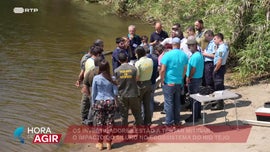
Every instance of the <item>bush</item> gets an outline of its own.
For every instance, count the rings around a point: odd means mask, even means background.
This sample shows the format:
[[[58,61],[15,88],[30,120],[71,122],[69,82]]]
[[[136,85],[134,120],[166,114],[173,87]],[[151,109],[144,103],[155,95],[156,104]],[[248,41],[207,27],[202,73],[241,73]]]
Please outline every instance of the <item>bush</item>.
[[[165,26],[165,30],[170,28],[173,23],[178,22],[184,27],[187,27],[194,24],[194,21],[198,19],[203,19],[207,28],[212,29],[215,33],[220,32],[224,34],[226,41],[230,46],[230,53],[229,64],[236,74],[234,78],[240,80],[240,79],[251,80],[252,78],[267,74],[270,74],[270,33],[269,28],[270,4],[270,0],[241,0],[237,1],[233,0],[222,0],[218,1],[214,0],[150,0],[146,1],[140,0],[118,0],[112,1],[108,0],[114,8],[114,12],[131,16],[139,17],[143,20],[152,22],[156,20],[161,21]]]

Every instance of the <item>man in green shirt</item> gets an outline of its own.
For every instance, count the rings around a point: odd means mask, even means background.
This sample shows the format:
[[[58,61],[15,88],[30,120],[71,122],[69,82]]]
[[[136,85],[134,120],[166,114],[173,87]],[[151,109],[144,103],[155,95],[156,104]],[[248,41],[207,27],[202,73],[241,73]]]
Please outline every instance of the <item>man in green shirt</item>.
[[[124,53],[119,53],[118,57],[121,64],[118,68],[114,70],[114,74],[118,85],[118,89],[120,108],[122,120],[122,125],[126,127],[128,124],[128,112],[129,108],[130,108],[135,119],[135,125],[141,125],[142,121],[141,112],[141,106],[140,101],[138,97],[138,91],[136,78],[137,76],[137,69],[133,66],[127,63],[128,61],[128,56]]]
[[[204,28],[204,24],[203,20],[200,19],[200,20],[195,21],[194,25],[196,30],[197,31],[195,36],[196,38],[196,40],[198,44],[201,48],[203,50],[205,50],[208,44],[208,40],[207,42],[204,36],[204,34],[207,30]]]
[[[151,111],[150,107],[151,93],[151,79],[153,68],[153,63],[152,59],[146,57],[146,52],[143,47],[139,46],[135,49],[135,50],[138,60],[135,64],[135,66],[137,69],[137,83],[139,91],[140,98],[143,106],[144,122],[143,124],[146,125],[151,125]]]

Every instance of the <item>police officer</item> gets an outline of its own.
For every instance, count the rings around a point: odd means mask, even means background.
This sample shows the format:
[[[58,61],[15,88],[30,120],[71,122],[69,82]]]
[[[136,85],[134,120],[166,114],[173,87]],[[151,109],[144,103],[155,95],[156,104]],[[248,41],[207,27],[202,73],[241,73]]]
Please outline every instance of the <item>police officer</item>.
[[[217,49],[214,58],[214,69],[213,73],[214,85],[214,90],[216,91],[223,90],[225,89],[224,84],[224,77],[226,70],[226,62],[228,57],[229,51],[228,47],[223,41],[224,37],[223,34],[219,33],[214,36],[214,42],[217,46]],[[211,110],[220,110],[224,108],[224,102],[222,99],[220,102],[219,100],[215,106],[213,103]]]
[[[214,66],[214,62],[213,64],[214,57],[216,46],[213,39],[214,38],[214,34],[213,31],[209,30],[207,30],[204,35],[205,39],[209,42],[205,50],[202,51],[202,53],[204,57],[204,71],[205,85],[211,87],[213,90],[214,88],[213,74]]]

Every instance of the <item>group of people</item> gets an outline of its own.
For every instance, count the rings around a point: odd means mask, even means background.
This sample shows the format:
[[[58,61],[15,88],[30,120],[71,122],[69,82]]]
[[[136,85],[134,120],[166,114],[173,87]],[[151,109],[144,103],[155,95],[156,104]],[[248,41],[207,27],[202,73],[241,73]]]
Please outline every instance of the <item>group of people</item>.
[[[87,125],[92,124],[99,126],[113,127],[115,110],[120,112],[123,127],[128,125],[128,112],[130,108],[135,120],[134,125],[138,125],[151,126],[154,109],[154,93],[157,86],[161,85],[164,96],[164,105],[165,121],[161,124],[168,125],[180,125],[180,111],[181,107],[185,102],[185,93],[193,94],[198,93],[202,85],[209,87],[216,91],[220,90],[224,90],[224,77],[226,70],[226,62],[229,52],[227,44],[224,43],[224,36],[220,33],[214,34],[212,30],[206,29],[202,20],[196,20],[193,26],[188,27],[185,36],[181,29],[181,25],[177,23],[172,26],[170,34],[163,30],[161,22],[155,22],[155,31],[151,34],[149,43],[147,35],[138,36],[134,25],[129,25],[127,36],[116,38],[116,48],[112,54],[112,76],[111,74],[109,62],[104,59],[103,50],[104,45],[102,40],[96,40],[90,48],[88,53],[83,56],[81,62],[81,71],[78,79],[76,83],[78,87],[82,84],[82,123]],[[201,117],[201,106],[198,101],[194,105],[191,116],[184,121],[188,122],[197,122]],[[223,109],[224,102],[220,101],[212,105],[212,110],[218,110]],[[107,149],[111,149],[112,134],[109,133],[106,139],[107,145]],[[102,149],[103,137],[101,132],[97,145],[97,149]]]

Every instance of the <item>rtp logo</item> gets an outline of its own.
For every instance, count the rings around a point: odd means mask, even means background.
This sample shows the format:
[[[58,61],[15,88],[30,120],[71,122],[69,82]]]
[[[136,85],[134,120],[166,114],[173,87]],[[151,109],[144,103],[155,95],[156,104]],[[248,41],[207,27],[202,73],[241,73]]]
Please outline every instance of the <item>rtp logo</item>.
[[[22,135],[24,131],[24,126],[21,126],[17,128],[14,130],[14,137],[15,139],[19,139],[20,143],[24,144],[25,142],[24,143],[24,138],[22,138]]]
[[[30,13],[34,13],[38,12],[38,8],[28,8],[18,7],[14,7],[13,12],[16,14]]]

